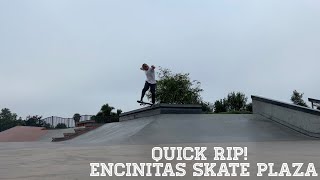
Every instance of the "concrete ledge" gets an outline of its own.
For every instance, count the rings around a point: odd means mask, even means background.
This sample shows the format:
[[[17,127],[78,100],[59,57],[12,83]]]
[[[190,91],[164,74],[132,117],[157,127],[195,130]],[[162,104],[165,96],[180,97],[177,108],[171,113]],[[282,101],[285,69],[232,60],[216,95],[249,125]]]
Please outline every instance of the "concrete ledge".
[[[295,105],[274,100],[256,96],[252,96],[253,108],[253,114],[259,114],[269,119],[286,126],[291,128],[297,131],[310,136],[320,138],[320,111],[309,108],[304,107]]]
[[[183,105],[177,104],[156,104],[156,105],[149,107],[147,107],[131,111],[120,114],[120,121],[130,120],[139,118],[144,117],[153,116],[161,114],[200,114],[202,113],[202,109],[201,105],[193,105],[187,104]]]

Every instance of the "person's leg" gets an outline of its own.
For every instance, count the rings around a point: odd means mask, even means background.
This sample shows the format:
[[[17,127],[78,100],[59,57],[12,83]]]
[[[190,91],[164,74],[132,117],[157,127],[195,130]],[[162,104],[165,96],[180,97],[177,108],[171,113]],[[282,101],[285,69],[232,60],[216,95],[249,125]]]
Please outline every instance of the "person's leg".
[[[146,91],[147,92],[149,88],[149,83],[147,82],[146,81],[143,89],[142,88],[141,100],[142,102],[145,95]]]
[[[150,85],[150,89],[152,96],[152,104],[155,104],[156,90],[156,84],[152,84]]]

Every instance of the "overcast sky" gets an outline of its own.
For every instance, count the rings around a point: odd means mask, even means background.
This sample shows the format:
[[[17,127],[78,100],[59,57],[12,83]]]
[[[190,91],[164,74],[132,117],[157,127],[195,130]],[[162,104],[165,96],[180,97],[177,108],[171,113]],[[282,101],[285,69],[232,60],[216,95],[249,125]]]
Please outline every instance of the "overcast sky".
[[[128,111],[139,107],[138,100],[146,77],[139,69],[142,63],[146,63],[169,68],[173,71],[190,73],[191,78],[201,81],[204,91],[202,95],[204,100],[212,102],[225,96],[232,91],[243,91],[247,96],[257,95],[288,102],[294,89],[305,93],[305,97],[320,98],[320,1],[314,0],[213,0],[68,0],[0,0],[0,108],[9,108],[20,116],[34,115],[71,117],[74,113],[87,114],[96,114],[103,103],[108,103],[115,107]]]

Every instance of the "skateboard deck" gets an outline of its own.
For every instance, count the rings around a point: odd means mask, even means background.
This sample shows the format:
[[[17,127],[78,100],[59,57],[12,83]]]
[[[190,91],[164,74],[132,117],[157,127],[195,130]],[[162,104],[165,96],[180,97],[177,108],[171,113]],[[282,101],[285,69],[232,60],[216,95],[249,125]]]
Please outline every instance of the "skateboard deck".
[[[137,102],[141,104],[139,105],[148,105],[152,106],[154,104],[150,103],[141,101],[138,100]]]

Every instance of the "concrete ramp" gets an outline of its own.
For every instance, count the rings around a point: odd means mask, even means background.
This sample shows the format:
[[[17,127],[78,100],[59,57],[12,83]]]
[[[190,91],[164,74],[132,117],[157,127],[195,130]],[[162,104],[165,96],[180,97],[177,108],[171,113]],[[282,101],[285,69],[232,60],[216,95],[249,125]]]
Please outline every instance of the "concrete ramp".
[[[66,142],[69,143],[87,143],[100,144],[129,143],[134,142],[130,140],[131,137],[139,132],[149,124],[155,120],[154,116],[151,118],[143,118],[130,121],[118,122],[110,123],[96,129],[85,134],[68,141]]]
[[[43,127],[37,127],[21,126],[17,126],[2,132],[0,132],[0,142],[23,142],[36,141],[42,136],[47,133],[47,131],[46,129],[45,131]]]
[[[259,115],[244,115],[238,114],[234,115],[222,114],[182,114],[178,115],[165,114],[114,123],[107,124],[82,136],[66,142],[66,143],[77,144],[81,144],[85,143],[100,145],[129,144],[150,144],[195,143],[234,142],[257,142],[264,141],[309,140],[313,139],[289,128],[273,122]]]
[[[76,128],[69,128],[67,129],[57,129],[47,130],[47,133],[41,136],[38,140],[38,141],[43,142],[52,142],[52,138],[57,138],[64,137],[64,133],[72,133],[76,132],[73,130]]]

